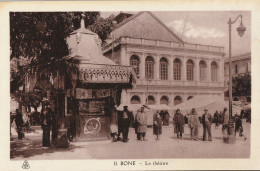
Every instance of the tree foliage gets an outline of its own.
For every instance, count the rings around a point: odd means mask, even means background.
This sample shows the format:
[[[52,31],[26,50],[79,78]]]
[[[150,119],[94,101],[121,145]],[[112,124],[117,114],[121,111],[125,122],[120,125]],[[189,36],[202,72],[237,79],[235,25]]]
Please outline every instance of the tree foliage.
[[[232,78],[232,88],[233,86],[232,90],[233,90],[232,92],[233,96],[251,96],[251,76],[250,74],[246,74],[244,75],[240,75]]]
[[[11,63],[11,91],[15,90],[21,85],[26,72],[43,73],[55,73],[57,72],[65,74],[69,69],[67,58],[63,58],[69,55],[69,52],[65,38],[74,30],[80,28],[81,12],[10,12],[10,43],[11,53],[10,57]],[[84,12],[85,16],[85,27],[98,34],[103,42],[106,39],[112,28],[112,21],[109,19],[102,19],[99,12]]]

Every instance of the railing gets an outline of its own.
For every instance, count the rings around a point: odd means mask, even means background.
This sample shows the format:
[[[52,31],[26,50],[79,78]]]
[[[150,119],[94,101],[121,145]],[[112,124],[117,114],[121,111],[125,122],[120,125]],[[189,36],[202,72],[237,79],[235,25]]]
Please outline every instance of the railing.
[[[163,41],[147,39],[138,38],[126,37],[120,37],[114,41],[114,46],[116,46],[118,44],[132,44],[137,45],[152,46],[163,47],[174,48],[178,48],[188,50],[202,51],[209,52],[224,53],[224,47],[220,46],[203,45],[199,44],[183,43],[185,44],[177,43],[178,42]],[[112,48],[112,42],[104,47],[103,48],[104,52]]]
[[[149,80],[147,84],[147,80],[145,79],[142,80],[138,79],[136,83],[136,85],[141,85],[164,86],[188,86],[205,87],[220,87],[218,88],[224,87],[224,82],[210,82],[192,81],[187,81],[177,80],[179,81],[173,80]]]

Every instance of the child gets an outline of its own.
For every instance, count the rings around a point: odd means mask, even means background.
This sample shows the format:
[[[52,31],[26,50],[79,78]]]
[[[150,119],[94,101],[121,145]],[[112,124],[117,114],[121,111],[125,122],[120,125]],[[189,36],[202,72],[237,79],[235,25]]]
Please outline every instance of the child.
[[[111,124],[110,127],[110,134],[112,138],[112,141],[115,142],[117,141],[118,136],[117,132],[118,128],[116,124]]]

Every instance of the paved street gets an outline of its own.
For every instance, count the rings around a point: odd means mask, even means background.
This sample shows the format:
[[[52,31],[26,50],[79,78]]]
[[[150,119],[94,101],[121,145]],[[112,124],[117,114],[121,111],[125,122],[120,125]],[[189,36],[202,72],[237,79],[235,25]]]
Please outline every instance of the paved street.
[[[14,140],[11,143],[11,159],[18,160],[26,159],[31,160],[35,159],[39,160],[50,159],[141,159],[148,158],[146,159],[161,158],[248,158],[250,155],[250,124],[243,120],[244,134],[247,138],[245,141],[244,138],[237,136],[236,144],[224,144],[220,125],[217,129],[214,124],[212,126],[213,142],[205,141],[207,142],[201,141],[202,137],[202,126],[199,131],[199,141],[191,141],[188,127],[185,124],[185,131],[183,140],[178,140],[173,132],[173,125],[163,127],[163,132],[160,141],[155,140],[155,137],[152,133],[152,128],[148,128],[147,136],[146,137],[147,141],[137,141],[133,128],[130,129],[129,136],[130,139],[128,143],[107,141],[76,143],[72,143],[68,149],[46,148],[41,148],[41,130],[35,130],[37,132],[25,134],[26,139],[20,140],[17,139],[17,135],[14,129],[12,129],[12,136]]]

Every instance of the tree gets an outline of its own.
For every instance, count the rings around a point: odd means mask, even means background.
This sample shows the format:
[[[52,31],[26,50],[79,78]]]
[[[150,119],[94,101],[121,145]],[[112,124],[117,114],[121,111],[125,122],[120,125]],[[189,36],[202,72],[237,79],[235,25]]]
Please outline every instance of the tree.
[[[73,70],[77,69],[75,65],[68,65],[72,62],[78,62],[70,58],[66,58],[69,54],[68,47],[65,38],[74,30],[80,28],[81,12],[10,12],[10,45],[11,53],[10,57],[11,69],[11,76],[10,80],[11,84],[11,93],[15,95],[19,101],[20,104],[28,108],[33,107],[35,110],[44,96],[41,91],[35,90],[32,92],[18,92],[19,87],[23,86],[25,91],[25,81],[28,77],[28,75],[32,75],[38,80],[50,82],[51,76],[58,73],[63,76],[69,75]],[[102,19],[99,12],[84,12],[85,16],[85,27],[98,34],[103,42],[112,29],[112,21],[109,19]],[[64,120],[63,115],[60,115],[56,109],[56,117],[58,116],[62,125]],[[58,95],[55,96],[58,100]]]
[[[251,96],[251,76],[250,74],[246,74],[244,75],[239,75],[232,78],[232,96]],[[225,92],[225,95],[227,96],[229,95],[229,91]]]
[[[70,69],[64,56],[70,55],[65,39],[72,31],[80,28],[81,12],[10,12],[10,40],[11,54],[10,58],[11,62],[11,92],[15,91],[22,85],[26,73],[31,72],[38,74],[43,73],[51,73],[56,74],[57,72],[66,74]],[[85,16],[85,27],[89,28],[92,31],[97,33],[103,42],[107,37],[107,35],[111,32],[113,24],[111,20],[101,18],[99,12],[84,12]],[[21,59],[25,59],[25,63],[21,64]]]
[[[251,96],[251,75],[247,74],[243,75],[240,75],[232,78],[233,92],[232,92],[234,96]]]

